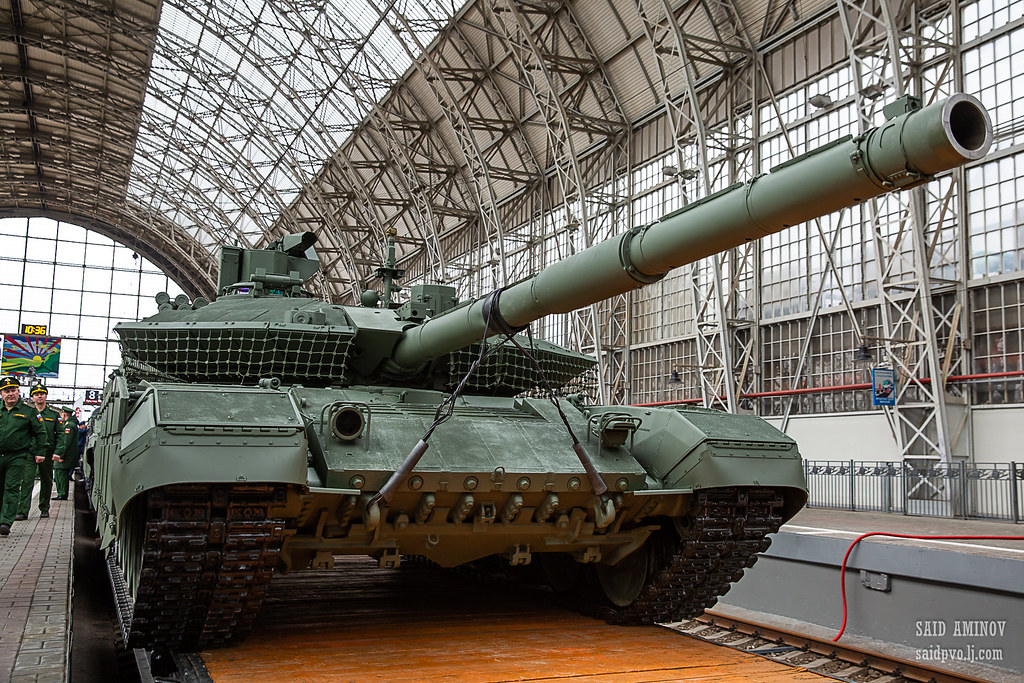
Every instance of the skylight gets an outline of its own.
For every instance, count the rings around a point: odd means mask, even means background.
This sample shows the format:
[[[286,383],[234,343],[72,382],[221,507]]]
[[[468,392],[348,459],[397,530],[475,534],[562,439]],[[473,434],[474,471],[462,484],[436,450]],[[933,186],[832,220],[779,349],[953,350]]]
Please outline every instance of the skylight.
[[[129,188],[129,197],[182,226],[207,247],[228,243],[256,246],[279,213],[292,201],[411,63],[409,53],[417,54],[459,9],[454,3],[437,1],[375,3],[364,0],[216,1],[198,6],[183,0],[164,2]]]

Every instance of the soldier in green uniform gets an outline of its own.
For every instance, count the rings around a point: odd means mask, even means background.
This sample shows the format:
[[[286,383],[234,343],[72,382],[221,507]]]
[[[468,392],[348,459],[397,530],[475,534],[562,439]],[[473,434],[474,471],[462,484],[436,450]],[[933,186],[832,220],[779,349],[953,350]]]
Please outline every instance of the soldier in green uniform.
[[[79,425],[71,408],[63,407],[60,411],[64,436],[64,450],[53,466],[57,495],[51,500],[67,500],[69,492],[69,474],[77,466],[79,457],[78,443]]]
[[[21,401],[19,381],[13,377],[5,377],[0,382],[0,395],[2,402],[0,409],[0,485],[2,489],[2,501],[0,505],[0,537],[10,533],[19,501],[23,467],[30,458],[44,453],[46,446],[44,429],[35,409]]]
[[[47,404],[48,391],[44,384],[40,383],[32,387],[29,394],[37,412],[37,419],[44,429],[46,449],[44,453],[38,454],[24,465],[22,476],[22,486],[15,520],[26,520],[31,506],[32,489],[37,472],[40,480],[39,507],[41,518],[48,518],[53,479],[53,465],[55,460],[59,459],[64,447],[64,432],[59,427],[61,422],[59,413]]]

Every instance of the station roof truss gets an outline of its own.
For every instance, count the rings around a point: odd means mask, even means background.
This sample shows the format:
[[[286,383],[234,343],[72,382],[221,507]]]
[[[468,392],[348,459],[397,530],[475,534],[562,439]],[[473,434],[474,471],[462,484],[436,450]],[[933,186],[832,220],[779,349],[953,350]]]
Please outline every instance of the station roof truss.
[[[259,246],[287,232],[314,230],[325,269],[313,287],[330,300],[354,301],[381,260],[386,230],[397,229],[400,263],[414,279],[501,285],[512,275],[513,248],[532,237],[507,234],[531,215],[557,212],[562,230],[584,228],[583,246],[603,236],[600,216],[630,199],[614,180],[635,162],[672,148],[673,140],[635,145],[637,130],[656,117],[673,116],[673,136],[693,136],[753,105],[754,87],[735,87],[737,75],[757,68],[760,49],[838,9],[825,0],[484,0],[468,3],[422,0],[0,0],[0,216],[41,215],[73,221],[116,239],[153,261],[192,294],[215,295],[217,251],[224,244]]]

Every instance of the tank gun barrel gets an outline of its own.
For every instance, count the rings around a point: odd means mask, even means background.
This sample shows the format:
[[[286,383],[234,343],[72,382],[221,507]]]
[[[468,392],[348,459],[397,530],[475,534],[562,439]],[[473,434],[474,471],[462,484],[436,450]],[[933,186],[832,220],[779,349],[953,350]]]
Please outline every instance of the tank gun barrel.
[[[920,185],[938,174],[985,156],[993,140],[989,115],[978,100],[966,94],[957,94],[921,109],[914,98],[904,98],[886,108],[887,114],[900,107],[905,112],[862,134],[825,145],[782,164],[768,173],[690,204],[656,222],[613,237],[550,266],[531,277],[408,330],[395,349],[393,360],[400,367],[415,368],[427,361],[479,341],[485,334],[489,336],[522,327],[548,314],[568,312],[657,281],[673,269],[764,236],[887,193]]]

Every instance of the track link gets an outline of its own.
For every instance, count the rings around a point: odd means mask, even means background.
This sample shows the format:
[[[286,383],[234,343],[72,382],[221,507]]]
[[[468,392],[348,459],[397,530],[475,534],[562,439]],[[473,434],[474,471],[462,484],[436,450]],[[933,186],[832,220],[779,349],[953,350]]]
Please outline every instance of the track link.
[[[246,635],[260,607],[276,565],[284,537],[285,521],[269,519],[270,506],[284,502],[284,486],[262,485],[215,486],[198,484],[162,487],[147,493],[143,534],[139,544],[126,544],[107,558],[123,633],[129,647],[169,646],[186,650],[219,645]],[[132,591],[132,579],[126,576],[126,567],[141,566]],[[128,558],[134,545],[141,557]]]
[[[647,624],[692,618],[715,604],[742,575],[744,569],[754,564],[757,554],[766,550],[770,544],[768,534],[777,532],[782,523],[781,509],[784,501],[780,492],[769,488],[737,488],[700,489],[696,494],[696,513],[686,539],[668,538],[664,535],[653,537],[650,541],[658,544],[654,549],[653,576],[638,598],[627,607],[603,607],[597,611],[611,624]]]

